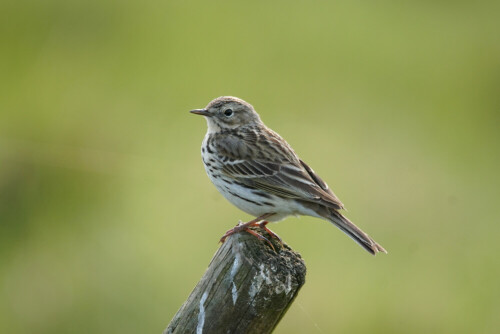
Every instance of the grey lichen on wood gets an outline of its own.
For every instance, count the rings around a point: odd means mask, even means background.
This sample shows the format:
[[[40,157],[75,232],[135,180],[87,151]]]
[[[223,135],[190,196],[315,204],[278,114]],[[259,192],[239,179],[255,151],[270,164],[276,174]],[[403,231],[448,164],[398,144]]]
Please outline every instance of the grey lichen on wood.
[[[246,232],[240,232],[229,237],[226,241],[218,250],[211,261],[207,270],[190,295],[174,317],[164,332],[169,334],[190,333],[203,334],[214,333],[271,333],[284,315],[305,282],[306,267],[301,257],[285,244],[283,246],[275,239],[271,240],[276,251],[271,248],[267,242],[260,240]],[[257,230],[260,234],[264,231]],[[263,234],[269,238],[268,234]]]

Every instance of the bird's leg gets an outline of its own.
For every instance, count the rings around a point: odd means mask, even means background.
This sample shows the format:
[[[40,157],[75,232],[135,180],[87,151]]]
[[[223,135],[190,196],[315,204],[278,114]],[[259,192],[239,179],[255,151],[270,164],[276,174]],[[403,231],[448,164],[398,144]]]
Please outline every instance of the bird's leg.
[[[273,245],[268,239],[254,231],[249,228],[253,226],[257,226],[261,227],[260,222],[269,217],[275,213],[267,213],[252,220],[246,223],[239,222],[234,228],[229,230],[224,234],[220,240],[221,243],[225,242],[226,238],[230,236],[235,233],[237,233],[241,231],[245,231],[255,236],[260,240],[264,240],[275,250]],[[278,236],[272,232],[269,233],[272,237]],[[267,231],[270,231],[269,229],[265,228],[265,223],[263,228]],[[281,241],[281,239],[277,238]]]
[[[248,227],[245,231],[253,235],[259,239],[259,240],[263,240],[267,242],[273,250],[273,251],[277,252],[276,251],[272,243],[265,237],[260,234],[249,228]]]
[[[258,225],[260,221],[261,221],[273,214],[265,214],[263,215],[258,217],[248,222],[244,223],[243,224],[240,220],[238,224],[238,225],[231,229],[227,231],[224,235],[220,240],[220,242],[224,242],[226,238],[235,233],[240,232],[240,231],[249,229],[249,227]]]
[[[281,238],[275,233],[268,228],[267,227],[266,225],[270,222],[267,221],[263,221],[259,223],[259,227],[267,232],[273,238],[274,238],[278,239],[282,247],[283,247],[283,243]]]
[[[223,244],[226,238],[235,233],[237,233],[243,230],[247,230],[248,228],[257,224],[262,220],[264,219],[263,216],[254,219],[248,222],[244,223],[243,224],[240,220],[239,222],[235,227],[227,231],[224,235],[220,240]]]

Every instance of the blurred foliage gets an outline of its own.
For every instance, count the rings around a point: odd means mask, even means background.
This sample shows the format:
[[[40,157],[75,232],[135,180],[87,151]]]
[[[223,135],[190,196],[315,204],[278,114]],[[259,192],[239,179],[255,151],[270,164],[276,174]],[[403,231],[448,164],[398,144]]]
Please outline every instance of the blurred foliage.
[[[187,113],[221,95],[236,95],[252,103],[268,126],[279,132],[330,185],[349,209],[348,216],[390,251],[374,259],[328,223],[312,218],[291,218],[272,227],[305,258],[309,268],[306,286],[275,332],[281,333],[492,333],[500,328],[499,250],[500,74],[499,2],[453,1],[383,1],[379,2],[273,1],[22,1],[3,0],[0,5],[0,283],[0,333],[158,333],[163,330],[201,276],[217,247],[218,238],[240,219],[249,219],[221,197],[204,174],[199,152],[206,122]]]

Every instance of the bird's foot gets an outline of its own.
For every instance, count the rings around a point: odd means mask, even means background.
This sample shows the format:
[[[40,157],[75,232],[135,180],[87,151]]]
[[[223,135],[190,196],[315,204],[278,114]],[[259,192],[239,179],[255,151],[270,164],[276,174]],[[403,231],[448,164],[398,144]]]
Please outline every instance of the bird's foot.
[[[280,243],[280,244],[283,249],[283,242],[281,238],[275,233],[268,228],[267,227],[266,225],[270,222],[266,221],[263,221],[258,224],[258,225],[261,229],[265,230],[272,238],[277,238]]]
[[[227,231],[226,232],[221,238],[219,242],[224,243],[227,238],[233,234],[234,234],[246,229],[247,228],[244,223],[240,220],[237,225],[233,228]]]
[[[247,227],[245,230],[247,232],[253,235],[259,239],[259,240],[263,240],[266,241],[273,250],[274,251],[276,252],[276,250],[271,242],[267,238],[251,229]]]
[[[224,243],[227,238],[232,235],[241,231],[245,231],[251,234],[256,237],[260,240],[263,240],[267,242],[276,253],[276,251],[272,243],[265,237],[251,229],[250,228],[254,226],[257,226],[263,229],[270,234],[272,238],[277,238],[280,242],[282,246],[281,238],[274,233],[265,226],[269,222],[261,220],[270,215],[265,215],[243,224],[240,220],[235,227],[229,230],[221,237],[220,242]]]

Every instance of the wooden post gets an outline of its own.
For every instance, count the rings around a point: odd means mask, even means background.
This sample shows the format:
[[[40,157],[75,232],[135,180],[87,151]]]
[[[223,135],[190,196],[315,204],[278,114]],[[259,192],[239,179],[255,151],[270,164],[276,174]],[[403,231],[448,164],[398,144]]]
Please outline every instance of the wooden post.
[[[229,237],[223,245],[218,249],[205,273],[192,292],[165,330],[164,334],[194,333],[198,334],[221,333],[271,333],[284,315],[305,282],[306,266],[300,255],[294,252],[286,245],[281,246],[279,242],[260,230],[255,230],[271,240],[276,251],[274,251],[266,241],[262,241],[246,232],[237,233]]]

